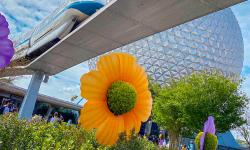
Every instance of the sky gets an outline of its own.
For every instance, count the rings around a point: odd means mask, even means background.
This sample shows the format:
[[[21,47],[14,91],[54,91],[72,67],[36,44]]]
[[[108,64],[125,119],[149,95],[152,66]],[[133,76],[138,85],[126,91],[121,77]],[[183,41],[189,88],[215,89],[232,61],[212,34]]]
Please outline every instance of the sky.
[[[31,29],[47,16],[61,4],[62,4],[64,0],[27,0],[0,0],[0,12],[5,15],[9,23],[11,31],[11,37],[15,37],[22,33],[29,31]],[[48,83],[43,83],[40,89],[40,93],[58,98],[64,100],[69,100],[72,96],[77,95],[79,96],[80,91],[79,90],[79,80],[82,74],[88,72],[88,64],[85,62],[56,75],[50,77]],[[243,91],[250,97],[250,38],[250,10],[250,1],[248,1],[231,7],[237,18],[242,31],[244,42],[245,50],[244,57],[244,66],[241,74],[245,79],[244,83],[242,87]],[[25,88],[27,88],[31,77],[29,76],[25,76],[14,81],[15,85]]]
[[[245,80],[242,87],[244,92],[250,97],[250,27],[249,29],[250,25],[250,1],[246,1],[246,2],[233,6],[232,9],[237,19],[241,29],[244,43],[244,64],[243,69],[241,74]]]

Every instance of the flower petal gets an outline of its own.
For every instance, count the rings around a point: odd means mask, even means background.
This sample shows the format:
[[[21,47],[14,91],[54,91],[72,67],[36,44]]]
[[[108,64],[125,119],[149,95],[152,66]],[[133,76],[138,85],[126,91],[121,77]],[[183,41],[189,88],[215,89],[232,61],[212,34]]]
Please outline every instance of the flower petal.
[[[113,119],[109,118],[101,124],[97,130],[96,134],[96,138],[99,144],[107,144],[107,140],[106,139],[110,136],[109,133],[113,131],[110,131],[112,128],[113,130],[111,122],[112,120]]]
[[[110,141],[115,141],[116,142],[118,140],[121,133],[124,132],[124,120],[122,116],[115,116],[115,117],[114,121],[115,119],[115,124],[114,129],[112,133],[112,135]],[[111,142],[110,145],[114,144]]]
[[[141,125],[141,121],[138,119],[133,111],[133,110],[123,115],[124,121],[124,129],[128,137],[131,135],[131,132],[134,128],[136,133],[138,133],[140,130]]]
[[[135,112],[133,112],[135,116],[136,120],[135,118],[135,128],[134,128],[136,133],[138,133],[139,132],[141,127],[141,123],[142,121],[136,116]]]
[[[138,94],[145,91],[146,90],[148,90],[148,82],[147,75],[144,69],[145,68],[140,67],[142,66],[137,65],[135,68],[134,72],[132,73],[135,75],[133,79],[133,81],[131,81],[131,82],[137,91]]]
[[[151,113],[152,107],[152,100],[151,95],[149,91],[147,91],[139,95],[138,96],[136,104],[133,110],[135,114],[138,118],[140,120],[143,122],[147,121]]]
[[[113,115],[109,110],[107,106],[106,102],[102,101],[87,101],[81,111],[81,113],[79,121],[82,127],[86,129],[98,128],[102,123]]]
[[[124,121],[124,128],[127,134],[130,133],[133,128],[135,128],[135,116],[134,115],[131,111],[123,115]]]
[[[122,80],[128,82],[132,81],[134,74],[132,72],[133,68],[136,66],[136,61],[135,57],[134,57],[131,55],[124,53],[119,53],[118,55],[120,63],[120,80]]]
[[[101,56],[98,62],[97,63],[97,70],[98,70],[108,79],[109,83],[110,84],[119,79],[120,72],[120,68],[119,66],[120,62],[119,61],[118,54],[114,53],[113,54],[109,54],[107,55]]]
[[[151,92],[148,90],[146,90],[141,93],[137,94],[137,99],[136,104],[139,104],[146,105],[144,104],[148,105],[152,105],[152,101]]]
[[[87,99],[88,100],[106,100],[106,96],[107,90],[109,85],[108,82],[104,76],[98,71],[90,71],[81,77],[81,96]]]
[[[96,136],[98,143],[106,145],[113,145],[118,140],[119,136],[120,133],[123,132],[124,128],[123,124],[124,124],[123,118],[120,116],[112,116],[114,117],[109,117],[109,119],[108,119],[97,129]]]

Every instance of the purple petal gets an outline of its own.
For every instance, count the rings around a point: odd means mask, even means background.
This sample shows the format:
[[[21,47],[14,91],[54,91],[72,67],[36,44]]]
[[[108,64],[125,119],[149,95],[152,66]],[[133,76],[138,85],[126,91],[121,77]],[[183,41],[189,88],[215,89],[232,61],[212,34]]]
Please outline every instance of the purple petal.
[[[210,133],[215,135],[215,129],[214,118],[211,116],[209,116],[208,119],[204,124],[203,133],[200,139],[200,150],[203,150],[204,142],[206,134],[206,133]]]
[[[12,41],[8,39],[8,36],[10,32],[8,27],[8,23],[3,15],[0,14],[0,68],[4,68],[11,63],[10,62],[10,61],[14,54],[14,49]]]
[[[0,26],[0,38],[8,37],[8,36],[10,32],[8,28]]]
[[[5,47],[13,47],[13,45],[12,41],[6,38],[2,38],[1,40],[0,38],[0,48]]]
[[[5,48],[1,50],[0,51],[0,55],[1,55],[7,58],[12,58],[14,54],[14,48],[12,47],[8,47],[6,48]]]
[[[4,16],[0,14],[0,26],[2,26],[2,24],[6,24],[6,22],[7,22],[5,17]]]
[[[0,69],[2,69],[6,67],[10,62],[11,61],[7,58],[1,55],[0,56]]]
[[[2,55],[7,56],[11,58],[14,54],[14,50],[12,41],[8,39],[4,39],[0,40],[0,55]]]
[[[203,150],[204,145],[205,135],[206,133],[204,131],[200,139],[200,150]]]
[[[0,27],[4,27],[8,28],[8,26],[9,26],[7,21],[6,18],[2,15],[0,15]]]
[[[9,25],[8,22],[5,22],[0,25],[2,27],[6,27],[7,29]]]
[[[206,131],[207,132],[215,135],[215,129],[214,118],[211,116],[209,116],[208,119],[207,123],[208,121],[207,125],[208,123]]]
[[[8,24],[5,17],[4,16],[0,14],[0,38],[4,37],[8,37],[8,36],[10,32],[8,26]]]

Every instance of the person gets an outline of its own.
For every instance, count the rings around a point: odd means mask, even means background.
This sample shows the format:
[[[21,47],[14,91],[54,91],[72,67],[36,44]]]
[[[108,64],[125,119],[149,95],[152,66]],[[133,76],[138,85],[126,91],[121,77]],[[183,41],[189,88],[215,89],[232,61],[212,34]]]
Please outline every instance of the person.
[[[0,114],[3,114],[4,108],[4,107],[6,104],[6,100],[5,97],[2,101],[0,108]]]
[[[194,150],[194,144],[192,140],[189,145],[189,150]]]
[[[3,107],[6,103],[6,99],[4,98],[3,97],[2,102],[0,107]]]
[[[19,111],[17,107],[15,106],[12,111],[14,113],[18,113],[18,111]]]
[[[11,104],[8,100],[7,102],[4,106],[3,109],[3,114],[6,114],[10,112],[10,104]]]
[[[13,104],[12,108],[12,112],[17,113],[18,113],[18,108],[16,104]]]
[[[14,109],[14,105],[12,101],[10,101],[9,108],[9,112],[13,112]]]
[[[55,112],[53,116],[51,117],[49,122],[58,122],[59,121],[58,112]]]
[[[160,148],[166,147],[166,141],[162,133],[161,135],[160,133],[159,138],[158,144]]]
[[[68,126],[72,124],[72,120],[70,118],[67,123],[67,127]]]
[[[185,144],[183,145],[181,150],[187,150],[187,146]]]
[[[60,123],[64,121],[64,119],[62,115],[60,113],[60,116],[58,122],[60,122]]]

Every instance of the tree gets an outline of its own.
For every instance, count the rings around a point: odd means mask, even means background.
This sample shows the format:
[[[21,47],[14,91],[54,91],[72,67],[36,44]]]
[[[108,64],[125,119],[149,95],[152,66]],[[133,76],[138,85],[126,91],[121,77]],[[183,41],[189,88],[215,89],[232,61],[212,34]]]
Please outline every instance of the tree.
[[[242,118],[242,114],[244,114],[244,108],[247,103],[247,99],[245,95],[239,91],[240,82],[234,82],[227,78],[221,75],[213,73],[210,74],[200,73],[197,74],[193,74],[177,81],[172,81],[169,86],[166,86],[162,88],[157,96],[156,96],[153,109],[154,119],[159,125],[165,128],[169,132],[170,144],[170,148],[176,148],[179,141],[180,135],[187,136],[193,136],[202,130],[203,124],[207,117],[211,115],[215,118],[215,121],[217,132],[224,132],[230,129],[237,127],[241,125],[246,121]]]
[[[236,129],[236,130],[239,134],[240,135],[243,137],[244,141],[248,146],[250,149],[250,116],[247,112],[245,117],[246,119],[247,120],[245,124]]]
[[[157,83],[153,81],[153,80],[150,76],[149,78],[149,89],[151,93],[152,98],[155,99],[155,98],[159,93],[161,89],[161,88],[160,84]]]

